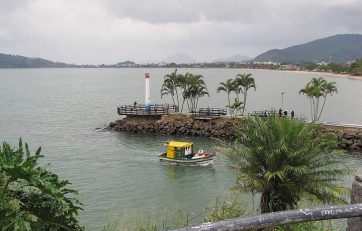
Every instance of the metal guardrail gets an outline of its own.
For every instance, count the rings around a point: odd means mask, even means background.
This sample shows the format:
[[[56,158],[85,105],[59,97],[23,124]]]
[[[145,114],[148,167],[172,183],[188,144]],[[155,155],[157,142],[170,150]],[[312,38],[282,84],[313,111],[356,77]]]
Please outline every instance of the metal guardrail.
[[[124,105],[117,107],[117,112],[119,115],[123,115],[144,116],[149,116],[166,115],[174,113],[178,111],[176,105],[162,104],[153,104],[149,106],[148,107],[142,104],[137,104],[135,105]]]
[[[252,113],[248,113],[248,116],[252,116],[263,117],[267,117],[272,115],[274,115],[272,114],[276,112],[268,111],[255,111]]]
[[[192,115],[194,119],[205,120],[216,119],[221,117],[222,116],[227,114],[227,113],[226,109],[212,108],[201,108],[196,112],[191,112],[191,116]]]
[[[213,223],[204,223],[199,225],[172,230],[175,231],[230,231],[243,230],[258,229],[276,226],[277,225],[283,225],[300,223],[313,221],[335,219],[347,218],[354,217],[362,217],[362,203],[357,204],[352,204],[337,206],[320,207],[286,211],[263,214],[255,216],[246,217],[234,219],[225,220]]]

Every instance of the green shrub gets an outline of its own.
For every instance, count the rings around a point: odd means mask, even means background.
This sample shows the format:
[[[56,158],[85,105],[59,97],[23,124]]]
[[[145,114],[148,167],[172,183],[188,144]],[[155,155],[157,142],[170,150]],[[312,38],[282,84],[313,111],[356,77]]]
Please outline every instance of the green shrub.
[[[33,156],[31,155],[27,143],[24,148],[20,138],[18,149],[12,148],[5,141],[0,149],[0,230],[19,230],[23,231],[30,230],[84,230],[77,220],[78,211],[82,209],[81,204],[75,197],[77,191],[67,188],[70,183],[65,180],[60,180],[57,175],[43,168],[38,166],[38,161],[42,156],[40,147]]]

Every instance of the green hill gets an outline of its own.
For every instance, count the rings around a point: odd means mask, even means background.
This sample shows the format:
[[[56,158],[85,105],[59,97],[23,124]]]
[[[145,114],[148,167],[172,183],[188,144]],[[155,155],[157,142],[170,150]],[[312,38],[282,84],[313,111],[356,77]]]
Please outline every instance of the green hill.
[[[284,63],[282,62],[289,63],[316,62],[328,62],[341,63],[354,60],[362,57],[362,35],[358,34],[341,34],[320,39],[303,44],[289,47],[284,49],[276,49],[270,50],[258,56],[253,60],[257,61],[264,62],[270,61]]]
[[[5,54],[0,53],[0,68],[56,68],[69,67],[73,66],[65,63],[53,62],[45,59],[37,58],[31,58],[17,55],[13,55]]]

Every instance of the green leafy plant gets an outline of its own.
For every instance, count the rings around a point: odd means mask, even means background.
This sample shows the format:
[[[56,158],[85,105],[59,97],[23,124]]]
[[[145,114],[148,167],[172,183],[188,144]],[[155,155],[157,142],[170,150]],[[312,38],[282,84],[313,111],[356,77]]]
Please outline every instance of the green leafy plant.
[[[260,207],[261,213],[265,213],[297,208],[298,202],[304,199],[314,202],[331,203],[345,203],[344,197],[349,191],[342,183],[342,178],[352,171],[343,165],[343,153],[337,150],[337,142],[334,135],[319,133],[319,127],[315,125],[309,125],[297,120],[272,116],[265,119],[255,117],[244,120],[243,132],[238,135],[236,141],[230,144],[225,144],[226,149],[225,154],[239,172],[236,183],[235,189],[261,195]]]
[[[145,212],[140,214],[122,217],[108,224],[103,227],[103,231],[123,231],[127,230],[148,231],[157,231],[180,228],[191,225],[197,217],[201,217],[201,214],[193,215],[178,210],[177,212],[170,212],[167,216],[163,217],[156,216]]]
[[[235,201],[231,202],[225,201],[222,202],[217,199],[215,202],[214,207],[212,208],[210,213],[205,216],[204,220],[208,222],[213,222],[234,218],[241,217],[246,215],[246,211],[243,209],[242,204],[238,203]]]
[[[82,205],[76,197],[77,191],[67,188],[69,181],[59,179],[57,175],[43,168],[38,166],[38,160],[43,157],[40,153],[42,148],[38,148],[34,155],[30,154],[28,145],[25,142],[25,148],[20,138],[18,149],[13,148],[5,141],[0,149],[0,230],[82,230],[84,229],[79,223],[77,219],[78,211],[82,209]]]

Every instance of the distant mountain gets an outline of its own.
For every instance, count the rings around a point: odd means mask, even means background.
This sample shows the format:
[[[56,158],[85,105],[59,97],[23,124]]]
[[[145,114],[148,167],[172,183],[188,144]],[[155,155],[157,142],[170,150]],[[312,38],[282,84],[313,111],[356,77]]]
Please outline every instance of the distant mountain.
[[[196,62],[198,61],[191,57],[186,54],[182,53],[179,53],[172,55],[165,58],[164,62],[180,64],[185,64],[198,63]]]
[[[115,64],[111,66],[118,67],[132,67],[136,66],[136,63],[134,61],[126,60],[127,61],[120,62],[116,64]]]
[[[31,58],[17,55],[13,55],[5,54],[0,53],[0,68],[55,68],[69,67],[74,66],[68,64],[50,61],[45,59],[39,58]]]
[[[229,62],[241,62],[253,59],[250,57],[238,55],[235,55],[230,57],[217,59],[211,62],[222,62],[220,63]]]
[[[362,35],[358,34],[342,34],[320,39],[303,44],[289,47],[284,49],[276,49],[270,50],[258,56],[254,60],[256,61],[267,62],[267,61],[292,63],[311,62],[329,62],[340,63],[354,60],[358,58],[362,57]]]

